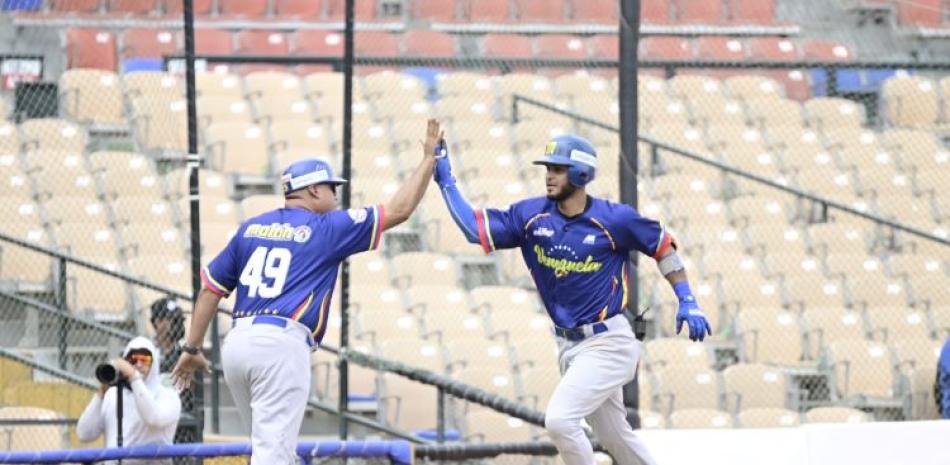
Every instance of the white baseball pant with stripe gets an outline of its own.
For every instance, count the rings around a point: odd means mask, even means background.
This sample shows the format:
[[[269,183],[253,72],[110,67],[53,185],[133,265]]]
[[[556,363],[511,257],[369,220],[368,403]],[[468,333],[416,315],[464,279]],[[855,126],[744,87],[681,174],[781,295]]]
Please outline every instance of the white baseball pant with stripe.
[[[251,430],[252,453],[250,465],[296,465],[298,461],[295,451],[311,385],[310,348],[306,341],[310,331],[303,325],[290,319],[284,328],[268,324],[252,324],[253,317],[236,319],[236,326],[229,331],[222,347],[222,364],[225,378],[245,427]]]
[[[633,380],[641,350],[641,343],[636,338],[625,316],[621,314],[605,320],[608,330],[574,342],[558,336],[559,361],[562,378],[551,396],[546,410],[545,425],[565,465],[591,465],[595,463],[592,447],[581,425],[581,420],[586,418],[600,442],[621,465],[656,465],[657,463],[627,421],[621,387]]]

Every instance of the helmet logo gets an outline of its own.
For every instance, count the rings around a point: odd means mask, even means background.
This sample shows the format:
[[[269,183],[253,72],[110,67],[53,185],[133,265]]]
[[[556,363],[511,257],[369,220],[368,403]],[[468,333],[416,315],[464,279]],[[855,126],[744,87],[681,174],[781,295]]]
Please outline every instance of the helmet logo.
[[[544,153],[549,156],[554,154],[557,146],[557,141],[551,141],[549,142],[548,142],[545,148],[545,152]]]

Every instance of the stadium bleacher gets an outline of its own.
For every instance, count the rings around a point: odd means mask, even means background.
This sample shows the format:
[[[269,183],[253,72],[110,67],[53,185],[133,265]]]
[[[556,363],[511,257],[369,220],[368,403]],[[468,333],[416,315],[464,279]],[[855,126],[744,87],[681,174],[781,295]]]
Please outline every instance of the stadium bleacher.
[[[708,345],[693,344],[673,334],[674,297],[655,276],[643,276],[639,292],[656,306],[657,338],[645,344],[641,375],[641,415],[646,428],[791,427],[802,423],[871,421],[873,408],[912,406],[908,418],[931,418],[935,355],[950,321],[945,290],[950,269],[946,251],[910,242],[894,244],[888,233],[846,216],[815,223],[810,205],[747,181],[723,178],[718,172],[661,151],[659,160],[641,161],[641,210],[664,220],[679,238],[700,298],[716,331]],[[181,50],[181,33],[168,29],[72,27],[62,31],[68,68],[59,78],[59,117],[17,121],[0,105],[0,160],[0,208],[7,219],[0,231],[181,290],[189,289],[187,171],[166,162],[188,151],[182,77],[159,71],[126,72],[131,59],[155,59]],[[950,78],[896,71],[839,76],[839,85],[877,95],[876,107],[828,95],[825,71],[697,70],[667,78],[645,73],[639,78],[641,132],[783,184],[946,237],[950,199],[944,187],[950,153],[939,136],[950,127]],[[515,253],[488,258],[496,283],[470,286],[465,265],[482,258],[478,247],[464,242],[437,196],[430,191],[410,232],[421,240],[413,251],[394,246],[352,259],[352,335],[362,349],[452,377],[542,408],[558,377],[548,323]],[[512,94],[526,95],[615,125],[619,83],[610,73],[549,73],[539,67],[501,75],[471,71],[440,71],[431,83],[402,70],[365,68],[354,81],[354,202],[384,199],[413,158],[414,144],[427,117],[445,120],[464,192],[478,204],[501,206],[539,192],[538,171],[528,164],[543,139],[562,131],[578,131],[598,142],[604,162],[600,181],[616,178],[619,157],[616,139],[539,110],[526,110],[510,121]],[[216,253],[243,220],[281,204],[280,195],[243,192],[237,178],[255,178],[272,187],[280,168],[305,151],[341,164],[342,75],[313,66],[270,70],[237,66],[198,75],[199,145],[209,162],[201,172],[203,261]],[[615,34],[502,32],[469,36],[441,30],[410,30],[402,32],[368,31],[356,34],[356,53],[371,56],[575,58],[614,58],[618,52]],[[857,52],[833,40],[811,37],[701,35],[643,37],[639,50],[644,60],[854,60]],[[437,23],[614,23],[616,1],[516,1],[416,1],[407,2],[406,17]],[[334,31],[199,28],[199,54],[340,55],[343,37]],[[778,25],[773,1],[643,1],[645,23],[683,25]],[[432,428],[433,389],[356,368],[357,392],[379,398],[384,420],[406,430]],[[117,280],[71,270],[70,310],[109,319],[133,317],[153,294],[131,291]],[[210,18],[269,21],[293,18],[340,20],[341,1],[196,2],[198,13]],[[89,17],[178,14],[176,2],[68,1],[23,6],[18,14]],[[536,437],[541,431],[492,411],[465,413],[465,438],[475,441]],[[48,283],[54,268],[49,260],[0,243],[0,278],[11,282]],[[946,28],[940,2],[897,3],[898,24]],[[4,403],[49,408],[28,415],[78,415],[73,407],[24,401],[17,393],[39,384],[24,374],[21,385],[4,382]],[[800,393],[802,375],[828,377],[828,405],[814,406]],[[316,363],[316,391],[322,396],[335,396],[335,373]],[[100,147],[103,127],[127,134],[124,148]],[[365,5],[356,14],[363,21],[402,20]],[[607,184],[594,187],[614,199],[620,188]],[[102,288],[123,289],[106,297]]]

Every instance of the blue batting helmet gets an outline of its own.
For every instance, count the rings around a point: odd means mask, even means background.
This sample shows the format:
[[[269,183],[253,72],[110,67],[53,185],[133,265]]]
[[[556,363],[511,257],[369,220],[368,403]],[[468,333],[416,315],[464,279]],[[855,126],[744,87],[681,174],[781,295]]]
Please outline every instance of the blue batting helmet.
[[[568,179],[571,184],[577,187],[582,187],[594,179],[597,163],[597,156],[594,147],[587,139],[574,135],[568,134],[555,137],[545,146],[545,158],[534,161],[535,165],[553,165],[569,167],[568,174]]]
[[[309,158],[297,161],[288,166],[281,175],[281,183],[284,195],[309,186],[319,184],[329,184],[336,185],[348,183],[346,179],[335,177],[331,167],[326,161],[316,158]]]

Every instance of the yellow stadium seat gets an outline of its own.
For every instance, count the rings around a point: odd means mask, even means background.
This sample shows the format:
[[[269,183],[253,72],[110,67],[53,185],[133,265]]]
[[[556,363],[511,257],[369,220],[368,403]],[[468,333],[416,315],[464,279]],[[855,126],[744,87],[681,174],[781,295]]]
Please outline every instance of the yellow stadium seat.
[[[468,336],[460,336],[447,342],[446,346],[452,366],[474,367],[511,366],[511,362],[509,357],[510,349],[504,342],[491,340],[484,337]]]
[[[227,96],[205,96],[197,99],[196,106],[198,119],[201,129],[208,128],[210,125],[218,123],[239,123],[250,124],[253,120],[250,107],[244,99]]]
[[[734,411],[758,408],[775,408],[782,409],[795,405],[790,402],[789,384],[784,373],[780,370],[774,367],[762,364],[747,364],[739,363],[728,367],[722,372],[727,410]]]
[[[443,285],[454,286],[458,284],[457,265],[450,257],[444,255],[424,252],[408,252],[393,257],[393,264],[397,279],[403,281],[409,286],[418,285],[423,283],[431,285]]]
[[[134,275],[139,276],[161,285],[183,292],[190,288],[191,271],[189,263],[182,258],[172,256],[141,255],[129,260],[129,268]],[[148,249],[147,252],[154,253],[153,249]]]
[[[672,429],[710,429],[731,428],[734,423],[732,417],[726,413],[713,409],[684,409],[675,411],[670,414],[668,427]]]
[[[793,100],[781,98],[769,99],[767,104],[756,103],[747,106],[747,115],[750,121],[756,126],[763,130],[779,132],[787,129],[791,129],[800,131],[804,125],[802,113],[802,107],[800,103]]]
[[[294,95],[280,95],[254,100],[254,106],[256,117],[256,121],[260,123],[268,123],[278,120],[296,120],[310,122],[315,119],[315,113],[311,103],[307,100]]]
[[[126,95],[132,99],[148,95],[168,95],[179,98],[184,97],[184,85],[177,76],[171,73],[150,71],[137,71],[139,72],[125,74],[122,78],[125,86]]]
[[[75,312],[93,311],[98,315],[115,315],[124,319],[125,311],[128,307],[128,290],[124,281],[77,265],[67,265],[67,302],[71,310]],[[83,258],[113,271],[123,271],[113,257],[108,255],[98,257],[89,255]]]
[[[744,75],[727,78],[724,82],[725,90],[732,96],[748,103],[752,106],[753,103],[757,105],[770,106],[774,100],[783,98],[782,91],[782,86],[773,80],[762,76],[750,75]]]
[[[199,185],[199,194],[205,198],[220,198],[229,196],[231,187],[229,178],[223,173],[207,169],[202,169],[198,171]],[[164,176],[169,197],[174,199],[189,196],[189,187],[190,175],[188,169],[178,169],[168,172]]]
[[[838,128],[854,128],[862,126],[865,118],[863,109],[856,103],[850,100],[836,97],[816,97],[805,102],[804,108],[811,126],[825,132]]]
[[[196,89],[198,97],[213,96],[222,96],[241,97],[243,93],[242,84],[240,77],[230,74],[205,72],[196,74]]]
[[[37,151],[56,151],[82,153],[87,142],[87,135],[84,129],[68,121],[54,118],[44,118],[40,119],[30,119],[20,125],[23,136],[24,147],[28,152]]]
[[[523,336],[514,341],[514,352],[519,366],[530,366],[534,368],[556,368],[559,363],[559,351],[553,335],[549,335]]]
[[[362,81],[362,94],[367,99],[372,100],[384,96],[391,96],[395,94],[400,94],[407,98],[411,97],[420,98],[424,97],[426,90],[426,86],[422,81],[415,77],[387,70],[370,74],[363,77]]]
[[[658,399],[663,409],[668,412],[676,410],[698,408],[718,409],[721,402],[721,395],[718,373],[711,369],[672,365],[654,372],[659,382],[657,392]]]
[[[517,399],[517,395],[513,378],[510,369],[506,366],[502,367],[470,368],[463,369],[452,375],[453,378],[459,381],[482,389],[489,392],[511,400]]]
[[[89,69],[71,69],[65,71],[60,77],[59,88],[64,114],[79,122],[116,126],[125,124],[123,113],[123,100],[118,76],[112,71]]]
[[[868,414],[856,409],[845,407],[816,407],[807,411],[805,415],[806,423],[861,423],[868,422],[872,420]]]
[[[68,442],[68,428],[62,424],[38,424],[30,425],[4,426],[1,431],[3,439],[0,439],[0,448],[6,451],[26,451],[59,450]],[[33,407],[12,406],[0,408],[0,422],[7,420],[59,420],[63,418],[62,414],[45,408]]]
[[[0,155],[5,157],[17,155],[21,150],[21,142],[18,127],[12,123],[4,121],[0,121]],[[12,156],[9,160],[16,160]]]
[[[536,435],[532,426],[517,418],[509,417],[502,413],[486,409],[484,409],[465,415],[466,431],[464,438],[466,442],[500,443],[498,442],[525,442],[532,441]]]
[[[244,84],[248,98],[254,101],[276,97],[292,97],[298,100],[303,100],[303,95],[302,82],[299,77],[289,73],[277,71],[260,71],[247,74],[244,78]]]
[[[389,424],[397,426],[401,429],[413,431],[420,430],[432,430],[436,425],[436,401],[437,393],[434,387],[394,375],[384,374],[382,378],[382,395],[380,399],[384,417]]]
[[[721,95],[723,87],[722,82],[716,79],[706,76],[691,74],[681,74],[674,77],[668,81],[669,90],[671,95],[677,98],[683,99],[702,98],[711,95]]]
[[[896,393],[894,389],[895,383],[890,351],[885,344],[858,339],[849,339],[832,342],[829,347],[830,362],[835,375],[835,388],[839,396],[844,399],[860,396],[888,400],[895,398]]]
[[[2,243],[0,247],[0,275],[5,279],[21,280],[28,282],[42,282],[48,280],[52,275],[52,268],[53,264],[48,255],[26,249],[10,243]],[[37,222],[17,221],[19,222],[3,222],[0,228],[4,233],[38,246],[53,247],[49,236],[42,226]]]
[[[898,76],[886,80],[882,87],[883,106],[887,120],[891,125],[899,127],[908,127],[931,128],[938,124],[940,113],[938,98],[937,87],[931,79],[919,76]]]
[[[649,341],[645,344],[643,362],[649,369],[655,371],[669,367],[682,367],[705,368],[710,365],[709,356],[706,349],[702,344],[676,338],[658,338]]]
[[[215,167],[221,171],[256,176],[266,176],[270,171],[270,163],[267,148],[266,133],[262,127],[257,125],[235,122],[213,123],[207,130],[207,144],[211,159]]]
[[[465,71],[460,71],[449,73],[442,73],[437,76],[437,86],[440,96],[463,95],[482,95],[494,98],[494,83],[490,76],[483,74]]]
[[[788,427],[797,427],[801,422],[799,413],[783,408],[752,408],[741,411],[738,416],[738,421],[742,428],[765,428]]]
[[[428,341],[410,337],[400,339],[391,339],[383,341],[380,346],[380,351],[386,358],[399,361],[416,369],[427,370],[441,375],[446,371],[447,363],[447,358],[443,347],[436,342]]]
[[[756,308],[744,308],[737,315],[736,329],[737,337],[740,347],[741,358],[745,361],[751,363],[767,363],[788,366],[796,366],[802,363],[803,357],[802,333],[799,327],[798,319],[795,314],[773,307],[758,307]]]
[[[381,319],[372,315],[365,315],[361,314],[357,325],[359,331],[356,335],[357,339],[370,342],[378,345],[382,345],[387,341],[404,339],[418,336],[420,332],[418,316],[407,313],[402,313],[393,316],[387,319]]]
[[[133,99],[132,104],[133,111],[132,124],[136,137],[136,142],[141,149],[154,149],[178,152],[186,152],[188,147],[186,111],[187,107],[185,99],[164,95],[156,96],[151,95]]]

